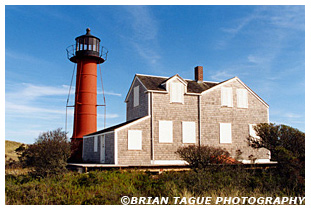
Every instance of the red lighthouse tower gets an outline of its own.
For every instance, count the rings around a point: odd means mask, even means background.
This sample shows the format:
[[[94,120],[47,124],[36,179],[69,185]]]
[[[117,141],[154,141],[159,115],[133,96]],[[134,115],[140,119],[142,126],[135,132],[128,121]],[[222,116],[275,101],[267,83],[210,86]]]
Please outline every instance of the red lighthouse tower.
[[[71,139],[72,149],[71,161],[78,162],[82,162],[82,154],[83,136],[92,132],[96,132],[97,128],[97,65],[105,62],[106,56],[103,59],[103,55],[107,55],[106,50],[104,53],[104,48],[100,46],[100,39],[90,34],[90,29],[86,29],[86,34],[76,38],[76,44],[67,48],[67,54],[70,61],[77,64],[76,84],[75,93],[74,116],[73,134]]]

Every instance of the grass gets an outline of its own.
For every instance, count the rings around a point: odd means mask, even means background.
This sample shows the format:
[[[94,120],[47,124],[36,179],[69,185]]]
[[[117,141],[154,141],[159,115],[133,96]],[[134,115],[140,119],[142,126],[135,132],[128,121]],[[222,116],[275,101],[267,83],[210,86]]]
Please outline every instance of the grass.
[[[7,140],[5,140],[5,154],[6,160],[10,159],[10,158],[14,160],[18,160],[18,156],[15,151],[15,149],[16,149],[21,145],[23,144],[18,142]]]
[[[111,171],[92,171],[86,174],[81,174],[73,172],[69,172],[59,175],[41,178],[28,175],[6,175],[5,192],[5,203],[11,205],[18,204],[33,204],[37,205],[56,204],[67,204],[71,205],[90,204],[115,204],[120,205],[120,199],[122,196],[149,197],[170,197],[170,204],[173,204],[173,197],[212,197],[212,204],[215,204],[215,198],[219,196],[236,197],[271,197],[294,196],[304,196],[304,192],[300,193],[288,188],[279,185],[267,171],[256,172],[238,171],[215,171],[211,172],[207,171],[197,172],[192,171],[182,172],[165,172],[157,176],[151,174],[138,171],[127,171],[113,170]]]

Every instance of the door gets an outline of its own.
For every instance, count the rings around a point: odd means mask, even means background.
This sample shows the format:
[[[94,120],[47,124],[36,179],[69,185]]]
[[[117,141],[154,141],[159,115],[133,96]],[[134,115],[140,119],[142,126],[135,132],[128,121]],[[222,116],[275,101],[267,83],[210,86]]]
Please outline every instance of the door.
[[[101,138],[100,146],[101,144],[100,157],[100,163],[105,163],[105,134],[99,137],[101,137],[100,140]]]

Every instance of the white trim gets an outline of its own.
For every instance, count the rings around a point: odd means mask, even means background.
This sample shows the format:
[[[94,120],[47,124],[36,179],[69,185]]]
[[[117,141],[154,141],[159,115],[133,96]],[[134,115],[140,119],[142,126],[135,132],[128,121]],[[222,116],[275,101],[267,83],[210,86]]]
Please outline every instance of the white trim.
[[[185,161],[181,160],[155,160],[151,161],[151,164],[154,165],[187,165],[189,164]]]
[[[94,148],[93,149],[94,154],[96,152],[98,152],[98,136],[94,136],[93,145]]]
[[[275,161],[270,161],[270,159],[256,159],[254,162],[255,163],[275,163]],[[249,160],[244,159],[240,161],[245,164],[249,164],[253,162],[252,161],[250,160]]]
[[[106,145],[105,138],[106,140],[106,136],[104,133],[102,136],[101,134],[100,141],[100,163],[105,163],[106,159],[105,161],[105,155],[106,151],[105,152]],[[104,144],[104,149],[103,147]],[[104,161],[102,161],[103,159]]]
[[[138,80],[145,89],[147,91],[148,90],[145,86],[137,76],[137,74],[135,74],[135,76],[133,80],[129,90],[126,97],[124,102],[127,102],[128,101],[128,97],[129,97],[131,90],[132,92],[133,86],[134,85],[136,78]]]
[[[143,117],[132,122],[120,127],[115,129],[114,131],[116,132],[128,127],[140,122],[146,119],[150,118],[150,115],[146,115],[148,116]]]
[[[117,130],[114,135],[114,154],[115,152],[114,157],[114,164],[117,165],[118,165],[118,141]]]
[[[137,74],[135,75],[142,76],[155,77],[168,78],[170,77],[164,76],[158,76],[145,74]]]
[[[102,133],[92,135],[88,136],[83,136],[83,138],[87,138],[96,136],[106,134],[113,133],[114,131],[115,130],[111,131],[110,131]]]
[[[151,139],[152,153],[151,160],[154,160],[154,155],[155,157],[154,152],[155,152],[154,147],[154,125],[153,110],[153,95],[154,94],[150,93],[151,105]]]
[[[202,132],[201,128],[202,124],[201,119],[202,121],[201,116],[201,95],[199,95],[198,100],[198,106],[199,106],[198,110],[199,114],[198,112],[199,118],[199,124],[198,122],[199,130],[198,128],[199,132],[198,139],[199,137],[198,142],[200,146],[201,144],[201,132]]]
[[[135,75],[142,76],[155,77],[166,78],[167,79],[171,77],[166,76],[159,76],[144,74],[137,74]],[[211,83],[215,83],[216,84],[220,82],[210,81],[202,81],[204,82]],[[186,79],[182,78],[183,80],[188,81],[195,81],[192,79]]]
[[[166,81],[160,84],[163,85],[166,83],[167,83],[171,82],[169,81],[175,78],[176,76],[177,78],[180,82],[186,86],[187,86],[187,81],[185,80],[177,74],[171,77]]]
[[[235,78],[228,79],[228,80],[224,82],[214,86],[202,92],[201,91],[201,95],[205,94],[211,91],[213,91],[213,90],[223,86],[224,85],[232,81],[238,77],[233,77]]]
[[[158,93],[166,93],[164,94],[170,93],[168,91],[164,90],[163,91],[157,90],[149,90],[145,91],[145,93],[149,92]]]
[[[151,112],[150,99],[151,101],[150,97],[151,99],[151,93],[149,92],[147,92],[148,96],[148,116],[150,116]]]

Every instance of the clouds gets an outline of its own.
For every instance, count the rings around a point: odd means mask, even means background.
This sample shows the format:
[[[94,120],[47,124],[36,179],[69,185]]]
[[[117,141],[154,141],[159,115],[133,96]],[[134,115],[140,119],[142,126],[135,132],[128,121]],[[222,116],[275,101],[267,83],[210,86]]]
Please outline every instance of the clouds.
[[[159,47],[158,42],[157,38],[158,38],[159,25],[157,21],[152,12],[148,6],[127,6],[123,8],[125,9],[127,16],[126,21],[131,28],[130,32],[131,36],[123,36],[123,38],[127,39],[132,46],[138,54],[140,56],[150,64],[156,64],[161,57],[159,51],[158,53]]]
[[[7,85],[7,89],[5,105],[6,123],[7,123],[6,130],[7,135],[12,134],[18,135],[19,132],[14,131],[27,131],[25,135],[27,136],[32,135],[39,130],[42,132],[48,129],[61,127],[65,127],[66,107],[65,109],[67,95],[68,95],[69,86],[65,85],[59,86],[38,85],[29,83],[23,83],[19,84],[13,84]],[[69,120],[68,126],[72,126],[71,120],[74,113],[74,109],[67,109],[67,116]],[[119,114],[107,113],[106,117],[107,119],[118,118]],[[121,94],[109,91],[104,94],[120,97]],[[101,120],[105,117],[100,113],[97,118]],[[72,94],[72,102],[73,104],[74,89],[73,87]],[[98,95],[103,93],[98,91]]]

